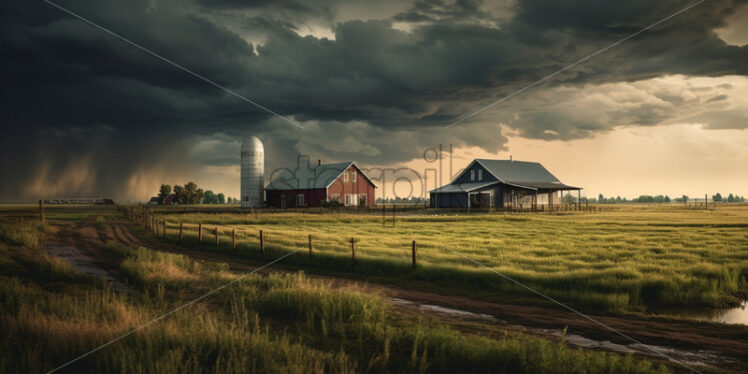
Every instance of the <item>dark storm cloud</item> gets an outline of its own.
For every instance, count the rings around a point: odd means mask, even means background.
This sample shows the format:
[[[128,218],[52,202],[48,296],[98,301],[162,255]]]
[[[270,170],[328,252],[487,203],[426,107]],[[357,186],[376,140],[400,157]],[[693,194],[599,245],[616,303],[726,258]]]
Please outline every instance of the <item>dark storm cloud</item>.
[[[376,19],[367,17],[365,4],[352,12],[366,21],[350,17],[340,22],[343,3],[208,1],[100,1],[60,0],[61,5],[284,115],[309,124],[306,130],[297,130],[242,101],[44,3],[4,1],[0,34],[3,83],[0,199],[22,199],[33,195],[22,186],[29,181],[69,184],[68,193],[98,192],[113,195],[137,171],[156,163],[189,174],[191,165],[184,156],[198,136],[227,140],[249,132],[265,133],[268,148],[283,149],[285,163],[295,151],[316,152],[381,164],[410,160],[435,143],[471,144],[490,151],[501,150],[506,140],[496,125],[500,119],[528,137],[571,139],[610,129],[617,124],[540,111],[513,122],[507,112],[476,119],[478,123],[447,131],[443,126],[685,6],[685,2],[522,1],[502,8],[500,16],[492,6],[476,1],[417,1],[404,11]],[[709,1],[536,89],[591,83],[625,82],[671,74],[716,76],[747,73],[748,48],[727,45],[713,33],[737,7],[739,2]],[[651,126],[668,118],[657,109],[643,105],[637,113],[619,113],[617,119]],[[63,171],[83,165],[95,176],[90,187],[62,177]],[[215,156],[199,158],[210,166],[231,164],[231,154],[215,143]],[[300,35],[304,25],[330,28],[335,40]],[[410,32],[393,28],[393,22],[410,24]],[[366,160],[338,145],[359,149]]]

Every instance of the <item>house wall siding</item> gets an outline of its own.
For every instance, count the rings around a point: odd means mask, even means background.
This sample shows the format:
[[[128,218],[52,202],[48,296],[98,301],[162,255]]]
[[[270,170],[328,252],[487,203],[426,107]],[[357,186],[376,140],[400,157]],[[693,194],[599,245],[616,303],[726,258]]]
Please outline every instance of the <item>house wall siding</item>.
[[[375,206],[375,187],[368,179],[364,177],[362,172],[354,165],[352,165],[347,169],[327,188],[328,198],[331,201],[334,194],[340,194],[340,202],[344,204],[345,202],[345,195],[348,194],[366,195],[366,206]],[[356,182],[353,182],[351,174],[354,170],[357,174]],[[349,174],[348,182],[345,182],[345,173]]]
[[[497,181],[497,179],[477,162],[474,162],[466,168],[463,173],[458,176],[454,183],[467,183],[474,182],[493,181]],[[483,178],[482,180],[478,180],[478,170],[482,170]],[[475,173],[475,180],[471,180],[470,175],[472,169]]]
[[[325,198],[325,188],[319,189],[307,189],[285,190],[266,190],[266,199],[269,206],[277,208],[282,208],[282,196],[286,196],[286,208],[296,208],[296,199],[298,194],[304,195],[304,202],[306,207],[318,207]]]

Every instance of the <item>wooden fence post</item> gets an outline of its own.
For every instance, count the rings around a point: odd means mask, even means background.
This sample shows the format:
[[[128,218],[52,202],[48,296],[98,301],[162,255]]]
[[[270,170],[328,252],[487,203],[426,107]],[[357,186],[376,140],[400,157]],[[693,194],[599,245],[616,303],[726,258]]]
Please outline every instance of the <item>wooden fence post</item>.
[[[179,240],[181,243],[183,236],[183,224],[180,220],[179,233]]]
[[[235,229],[232,229],[232,249],[236,250],[235,230]]]
[[[265,256],[264,255],[264,241],[263,230],[260,230],[259,233],[260,245],[261,255]]]
[[[412,266],[415,270],[416,266],[416,242],[414,239],[412,242]]]
[[[312,237],[310,233],[308,236],[308,241],[309,255],[311,258],[312,254]]]
[[[353,238],[350,239],[352,255],[352,260],[354,264],[356,263],[355,248],[355,239]]]
[[[198,238],[199,242],[202,242],[202,228],[201,221],[198,225]]]
[[[709,195],[705,194],[705,209],[708,209],[708,196]]]
[[[163,223],[163,235],[165,239],[166,236],[166,220],[164,220]]]
[[[219,244],[218,227],[215,227],[215,239],[216,247],[220,246],[219,245]]]
[[[45,215],[43,203],[43,199],[42,201],[40,198],[39,203],[40,220],[43,224],[45,221]]]

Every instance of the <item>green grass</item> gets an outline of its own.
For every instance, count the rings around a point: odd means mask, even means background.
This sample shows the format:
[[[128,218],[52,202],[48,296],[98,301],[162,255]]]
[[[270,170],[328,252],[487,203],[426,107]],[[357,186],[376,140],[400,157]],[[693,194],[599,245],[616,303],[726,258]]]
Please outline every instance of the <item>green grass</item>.
[[[237,231],[237,256],[257,258],[259,244],[258,231],[263,229],[267,251],[274,255],[306,247],[309,233],[313,236],[314,256],[294,256],[283,262],[303,268],[353,273],[357,275],[383,277],[397,283],[423,282],[433,287],[462,288],[494,298],[529,295],[526,291],[461,257],[467,256],[552,297],[590,308],[613,310],[632,307],[692,305],[725,306],[748,294],[748,206],[721,206],[715,210],[694,210],[675,205],[659,206],[626,206],[595,214],[431,215],[409,215],[398,217],[394,226],[383,224],[381,216],[344,214],[181,214],[162,209],[158,219],[167,219],[168,241],[176,242],[179,222],[183,222],[185,231],[182,245],[230,253],[231,228]],[[411,240],[417,241],[419,269],[410,270]],[[358,263],[351,267],[350,237],[355,237]],[[216,249],[213,233],[214,227],[219,227],[221,245]],[[197,243],[197,225],[203,223],[203,244]]]
[[[45,225],[36,220],[28,219],[12,219],[8,220],[0,221],[0,241],[10,244],[19,245],[31,248],[35,248],[39,246],[40,242],[40,236],[45,226]]]
[[[633,356],[570,348],[565,344],[517,334],[493,337],[458,332],[433,319],[404,320],[395,314],[384,299],[355,288],[338,288],[297,273],[265,276],[254,275],[93,354],[66,368],[63,372],[255,372],[288,373],[329,372],[339,373],[360,372],[382,373],[405,372],[591,373],[666,373],[668,368]],[[199,262],[183,256],[156,252],[143,248],[133,251],[109,242],[106,257],[120,260],[120,269],[131,289],[126,293],[116,293],[105,283],[79,276],[41,277],[40,272],[47,268],[48,258],[23,248],[0,247],[0,331],[0,372],[44,372],[80,355],[235,277],[224,264]]]

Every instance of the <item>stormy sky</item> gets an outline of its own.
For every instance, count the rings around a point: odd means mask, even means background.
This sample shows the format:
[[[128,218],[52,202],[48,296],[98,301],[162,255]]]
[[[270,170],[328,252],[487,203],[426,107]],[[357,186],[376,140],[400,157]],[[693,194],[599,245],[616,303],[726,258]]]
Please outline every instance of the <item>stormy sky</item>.
[[[516,158],[543,162],[566,183],[584,186],[587,194],[696,193],[706,190],[748,194],[748,85],[748,8],[743,1],[709,0],[454,127],[445,126],[694,3],[690,1],[337,1],[141,0],[116,1],[51,0],[57,4],[302,125],[295,126],[42,1],[1,0],[0,51],[2,82],[0,153],[0,201],[19,201],[58,196],[97,196],[140,201],[155,193],[159,184],[193,181],[206,188],[238,196],[239,142],[244,135],[255,134],[265,142],[267,170],[294,165],[299,154],[330,162],[354,160],[365,167],[408,165],[419,169],[425,149],[452,144],[457,169],[474,157]],[[635,182],[645,177],[650,185]]]

